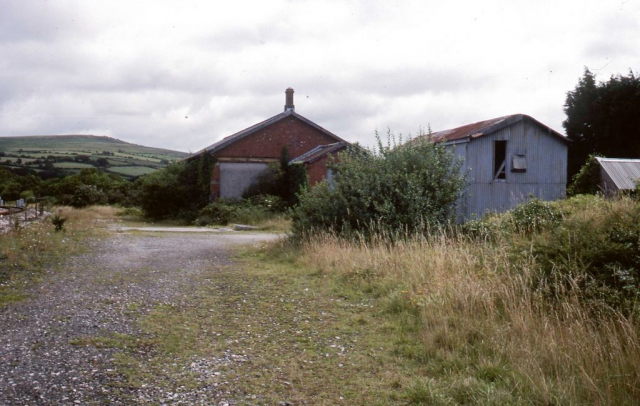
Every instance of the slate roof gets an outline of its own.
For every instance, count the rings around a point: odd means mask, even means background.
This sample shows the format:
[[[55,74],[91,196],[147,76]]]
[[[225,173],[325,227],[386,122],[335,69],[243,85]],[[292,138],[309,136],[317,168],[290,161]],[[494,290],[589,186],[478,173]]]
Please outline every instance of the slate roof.
[[[431,137],[434,142],[451,142],[466,139],[474,139],[494,132],[509,126],[521,120],[527,120],[535,123],[547,129],[550,135],[559,137],[566,142],[570,142],[567,138],[544,124],[527,115],[521,114],[514,114],[469,124],[455,128],[432,133]]]
[[[209,146],[193,154],[191,158],[201,154],[206,151],[213,153],[220,150],[233,143],[241,139],[288,117],[294,117],[315,128],[333,138],[338,142],[347,142],[336,135],[297,113],[293,110],[289,110],[270,118],[224,138]]]
[[[314,148],[300,156],[295,158],[290,161],[290,163],[310,163],[314,162],[330,153],[337,151],[349,145],[347,142],[342,141],[336,143],[324,145],[320,145]]]
[[[636,184],[640,179],[640,159],[632,159],[604,158],[596,157],[597,160],[602,168],[609,176],[619,190],[631,190],[636,188]]]

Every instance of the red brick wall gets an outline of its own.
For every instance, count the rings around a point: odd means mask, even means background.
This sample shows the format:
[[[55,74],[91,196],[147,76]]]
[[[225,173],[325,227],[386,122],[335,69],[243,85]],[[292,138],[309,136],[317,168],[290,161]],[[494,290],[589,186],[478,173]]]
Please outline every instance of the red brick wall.
[[[338,153],[346,148],[341,148],[313,162],[306,165],[307,170],[309,177],[309,185],[313,186],[317,183],[325,179],[326,175],[327,167],[330,157],[335,161]]]
[[[214,153],[215,158],[258,159],[279,159],[284,145],[288,150],[290,159],[297,157],[319,145],[324,145],[337,142],[334,138],[294,117],[288,117],[243,138]],[[326,169],[326,157],[312,164],[314,174],[312,179],[310,172],[311,185],[325,178]],[[219,165],[215,165],[211,181],[211,195],[213,199],[218,198],[220,191],[219,187],[220,175]]]
[[[218,157],[251,158],[280,158],[282,149],[285,145],[288,150],[290,158],[295,158],[317,146],[336,142],[336,140],[315,128],[294,117],[288,117],[237,141],[215,153],[214,156]]]

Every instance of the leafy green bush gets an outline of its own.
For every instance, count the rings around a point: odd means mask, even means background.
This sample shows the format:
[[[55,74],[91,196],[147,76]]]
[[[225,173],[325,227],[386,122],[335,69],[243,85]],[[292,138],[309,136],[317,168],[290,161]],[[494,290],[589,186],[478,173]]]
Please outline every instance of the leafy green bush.
[[[92,205],[101,204],[105,204],[107,201],[107,196],[102,190],[98,189],[96,185],[80,184],[73,193],[73,197],[70,203],[73,207],[80,208]]]
[[[193,221],[197,216],[199,211],[209,203],[210,195],[210,183],[212,170],[215,163],[214,159],[208,154],[203,154],[196,158],[191,160],[174,163],[163,169],[144,176],[137,180],[135,186],[138,190],[140,206],[148,217],[156,219],[171,218],[181,218],[187,221]]]
[[[578,172],[572,179],[571,185],[567,189],[567,196],[575,196],[581,194],[595,194],[600,190],[599,186],[600,180],[600,166],[596,159],[595,155],[590,155],[585,163]]]
[[[541,269],[543,279],[565,278],[569,284],[568,289],[575,285],[580,289],[580,293],[585,299],[602,301],[614,307],[628,310],[633,309],[640,297],[640,204],[627,198],[612,202],[606,202],[591,208],[591,212],[579,212],[567,218],[556,226],[532,238],[533,253]]]
[[[269,219],[276,213],[280,211],[281,201],[279,198],[272,196],[264,196],[260,195],[250,199],[245,199],[241,201],[233,200],[219,199],[209,204],[198,213],[195,224],[201,226],[214,224],[217,225],[225,225],[231,223],[237,223],[253,225],[260,223]]]
[[[443,145],[434,143],[425,135],[403,144],[401,138],[397,144],[393,135],[389,134],[386,146],[378,136],[378,148],[374,151],[352,148],[338,155],[337,162],[332,164],[334,187],[330,187],[326,182],[302,193],[299,204],[293,211],[293,230],[297,235],[320,230],[327,230],[343,234],[347,234],[353,231],[369,233],[373,228],[380,230],[412,232],[443,224],[452,218],[456,202],[465,184],[465,175],[460,173],[460,162],[455,160]]]
[[[56,203],[63,205],[70,205],[76,207],[83,207],[95,204],[117,204],[129,206],[135,204],[135,193],[131,182],[115,174],[107,174],[96,169],[83,169],[80,173],[59,179],[58,178],[46,180],[41,182],[38,188],[38,195],[51,197],[55,199]]]
[[[211,224],[224,225],[228,224],[232,219],[233,215],[237,209],[237,203],[223,199],[218,199],[203,208],[198,214],[196,221],[196,225],[207,225]]]
[[[540,232],[541,230],[557,224],[562,218],[561,211],[551,203],[541,201],[535,197],[528,202],[520,205],[510,211],[512,222],[516,231],[526,233]]]
[[[640,298],[640,203],[628,197],[610,200],[598,195],[579,195],[564,201],[544,202],[534,199],[506,213],[492,215],[465,223],[458,228],[464,236],[510,245],[510,257],[516,269],[521,265],[528,266],[534,257],[540,273],[532,282],[533,289],[543,289],[552,299],[568,294],[576,295],[586,301],[597,301],[626,312],[639,310],[638,305]]]

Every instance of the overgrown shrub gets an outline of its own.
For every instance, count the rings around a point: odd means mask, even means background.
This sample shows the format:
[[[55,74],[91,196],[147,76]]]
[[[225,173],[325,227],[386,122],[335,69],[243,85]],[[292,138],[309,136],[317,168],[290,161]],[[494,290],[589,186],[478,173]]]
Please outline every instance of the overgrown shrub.
[[[273,217],[277,213],[281,213],[283,202],[276,196],[269,196],[259,195],[249,199],[237,200],[218,199],[205,207],[200,211],[194,223],[201,226],[208,225],[226,225],[230,223],[236,223],[254,225],[265,221]]]
[[[551,298],[558,298],[568,294],[580,297],[584,301],[592,303],[596,301],[626,312],[634,311],[640,298],[640,203],[628,197],[611,200],[606,199],[601,196],[579,195],[565,201],[545,202],[534,199],[506,213],[489,216],[482,219],[468,222],[459,227],[463,234],[474,239],[489,240],[498,244],[508,243],[511,248],[510,257],[515,267],[529,266],[533,257],[539,273],[532,281],[533,290],[542,289]]]
[[[279,163],[271,163],[266,170],[258,176],[257,181],[246,190],[243,195],[244,198],[251,198],[255,196],[264,195],[276,196],[282,200],[283,207],[291,207],[298,203],[298,196],[300,192],[308,187],[308,175],[305,166],[300,163],[295,163],[291,164],[288,151],[286,147],[283,147]]]
[[[460,172],[460,162],[455,160],[442,144],[435,144],[424,134],[403,144],[401,139],[397,142],[389,132],[386,146],[377,135],[378,146],[376,150],[368,151],[358,148],[351,148],[339,154],[336,162],[331,165],[335,187],[331,187],[325,182],[301,194],[299,204],[293,212],[293,232],[299,235],[318,230],[327,230],[345,235],[355,231],[366,233],[374,228],[395,231],[413,232],[443,224],[452,218],[456,202],[465,184],[465,175]]]
[[[543,278],[549,279],[560,278],[565,280],[569,290],[579,289],[580,296],[587,300],[598,300],[623,311],[633,311],[640,298],[640,205],[627,198],[612,202],[601,202],[597,205],[591,205],[589,213],[582,212],[568,217],[556,226],[532,238],[532,250],[541,269]]]
[[[237,203],[223,199],[219,199],[203,208],[198,214],[196,221],[196,225],[210,225],[208,224],[225,225],[231,221],[233,215],[237,209]]]
[[[173,163],[163,169],[144,176],[138,179],[135,185],[139,192],[139,203],[146,216],[156,219],[171,218],[179,218],[192,222],[197,216],[199,211],[209,203],[211,173],[216,160],[208,154],[203,154],[191,160]]]
[[[515,230],[519,232],[528,233],[539,232],[544,229],[552,226],[558,223],[562,218],[561,211],[551,203],[542,201],[535,198],[528,202],[520,205],[510,211],[511,219]]]
[[[567,196],[575,196],[581,194],[595,194],[600,191],[599,185],[600,181],[600,166],[596,159],[595,155],[590,155],[585,163],[573,178],[571,183],[567,189]]]
[[[253,199],[233,200],[219,199],[209,204],[198,213],[195,224],[200,226],[209,225],[226,225],[230,223],[237,223],[253,225],[260,223],[274,216],[277,211],[272,209],[277,203],[279,199],[275,197],[261,196],[257,196]]]

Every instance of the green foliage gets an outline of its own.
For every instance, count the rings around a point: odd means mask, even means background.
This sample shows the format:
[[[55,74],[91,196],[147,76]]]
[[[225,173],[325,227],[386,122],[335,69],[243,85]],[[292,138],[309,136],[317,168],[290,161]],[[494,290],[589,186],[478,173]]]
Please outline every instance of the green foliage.
[[[208,154],[201,154],[198,158],[171,164],[166,168],[140,178],[136,181],[136,187],[139,192],[139,203],[146,216],[154,219],[173,218],[181,218],[188,221],[194,220],[197,216],[199,211],[209,203],[211,173],[216,160]]]
[[[562,214],[560,210],[555,207],[552,203],[541,201],[535,198],[528,202],[517,207],[510,212],[514,228],[516,232],[529,233],[539,232],[555,225],[562,220]]]
[[[35,201],[35,195],[33,191],[29,190],[24,190],[26,191],[22,191],[20,195],[27,203],[31,203]]]
[[[298,197],[301,191],[308,187],[308,175],[305,166],[300,163],[296,163],[290,164],[288,149],[284,147],[278,164],[274,163],[270,164],[266,170],[258,176],[257,182],[248,188],[242,197],[249,198],[259,195],[267,195],[279,197],[286,207],[291,207],[298,203]]]
[[[572,179],[571,185],[567,189],[567,196],[575,196],[579,194],[595,194],[599,191],[600,175],[600,166],[596,159],[595,155],[589,155],[586,161],[577,174]]]
[[[109,166],[109,161],[105,158],[101,158],[103,157],[96,159],[96,164],[100,167],[105,167]]]
[[[62,231],[67,220],[67,218],[60,215],[61,214],[56,214],[50,217],[51,221],[51,222],[54,226],[54,228],[56,232]]]
[[[205,207],[200,211],[196,220],[196,224],[201,226],[210,224],[225,225],[229,223],[237,209],[237,203],[233,201],[228,201],[224,199],[218,199]]]
[[[512,248],[511,258],[515,267],[519,264],[527,265],[531,254],[538,266],[540,273],[533,283],[532,288],[546,290],[550,297],[557,298],[567,294],[574,294],[586,301],[597,301],[627,312],[636,310],[640,296],[640,203],[627,197],[615,200],[607,200],[600,196],[579,195],[566,201],[544,202],[535,199],[508,212],[465,223],[460,228],[464,234],[471,237],[494,241],[498,239],[509,241]]]
[[[93,169],[83,169],[79,174],[70,176],[60,179],[50,179],[41,183],[38,192],[40,196],[47,196],[54,197],[58,204],[66,205],[70,205],[78,208],[96,204],[120,204],[126,206],[135,204],[135,191],[131,182],[116,175],[108,174],[92,168]]]
[[[209,204],[199,212],[195,223],[198,225],[225,225],[231,223],[236,223],[254,225],[262,222],[272,217],[277,213],[282,211],[283,204],[280,198],[276,196],[260,195],[249,199],[245,199],[241,201],[233,200],[219,199]]]
[[[464,186],[466,177],[460,173],[460,161],[455,161],[444,145],[432,143],[427,136],[421,136],[404,144],[397,142],[389,132],[386,146],[377,135],[378,147],[375,151],[352,148],[338,155],[337,162],[332,165],[335,187],[330,186],[325,182],[301,194],[300,203],[293,211],[293,230],[297,235],[319,230],[327,230],[343,234],[355,231],[368,233],[372,228],[394,231],[413,232],[444,224],[452,218],[456,202]]]
[[[565,104],[565,112],[568,118],[562,123],[569,139],[573,141],[569,149],[568,173],[571,178],[577,173],[591,154],[598,154],[609,157],[632,158],[640,156],[640,135],[637,130],[640,126],[640,115],[637,110],[640,103],[640,77],[630,71],[628,76],[619,75],[613,76],[606,82],[596,83],[595,75],[586,68],[584,74],[573,91],[568,92]]]
[[[0,167],[0,196],[4,201],[16,200],[20,198],[22,193],[29,190],[32,191],[37,191],[41,182],[37,177],[31,174],[28,174],[24,176],[20,176],[9,170]]]
[[[629,311],[635,308],[640,298],[640,204],[625,198],[616,202],[606,202],[599,198],[594,198],[587,215],[571,215],[556,226],[532,238],[533,253],[541,267],[543,278],[564,278],[567,282],[567,289],[572,291],[579,287],[579,293],[584,299],[602,301],[618,309]]]

